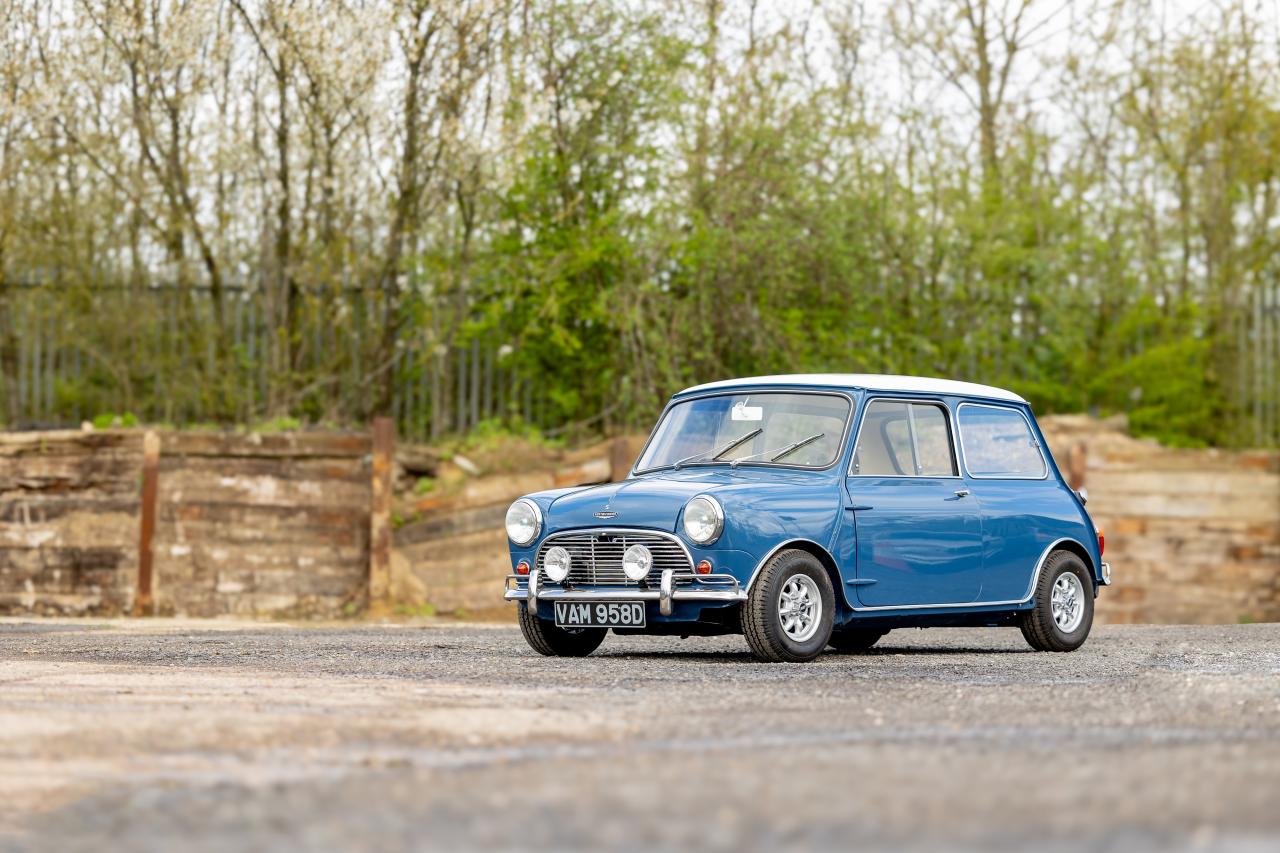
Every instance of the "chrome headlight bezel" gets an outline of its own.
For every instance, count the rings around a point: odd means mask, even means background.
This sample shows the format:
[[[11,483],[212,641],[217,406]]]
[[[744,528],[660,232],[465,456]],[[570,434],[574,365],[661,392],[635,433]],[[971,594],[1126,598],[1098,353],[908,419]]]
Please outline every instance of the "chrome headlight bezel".
[[[543,524],[542,512],[536,503],[526,498],[520,498],[509,507],[505,519],[505,527],[509,540],[518,547],[526,547],[536,541],[542,530]],[[527,512],[529,518],[533,521],[531,534],[526,538],[522,539],[513,534],[513,514],[521,510]]]
[[[723,508],[713,496],[701,494],[692,498],[686,503],[682,516],[682,527],[685,534],[691,541],[700,546],[707,546],[717,541],[723,531],[725,516]],[[709,515],[711,523],[710,533],[706,533],[706,524],[699,520],[696,532],[691,527],[691,509],[696,518],[704,520]],[[705,504],[706,509],[703,515],[702,508]],[[698,538],[700,532],[703,538]]]

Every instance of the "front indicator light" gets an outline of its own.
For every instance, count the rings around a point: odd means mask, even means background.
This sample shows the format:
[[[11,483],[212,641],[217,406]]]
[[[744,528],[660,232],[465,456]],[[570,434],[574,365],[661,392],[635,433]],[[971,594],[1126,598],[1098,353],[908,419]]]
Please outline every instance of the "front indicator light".
[[[515,573],[519,575],[528,575],[530,570],[530,564],[525,560],[520,560],[515,567]]]
[[[709,560],[703,559],[697,565],[695,569],[696,573],[700,575],[707,575],[711,573],[712,569],[712,565]]]
[[[625,574],[631,581],[639,581],[647,577],[653,565],[653,556],[649,549],[643,545],[636,544],[629,547],[624,553],[622,565]]]

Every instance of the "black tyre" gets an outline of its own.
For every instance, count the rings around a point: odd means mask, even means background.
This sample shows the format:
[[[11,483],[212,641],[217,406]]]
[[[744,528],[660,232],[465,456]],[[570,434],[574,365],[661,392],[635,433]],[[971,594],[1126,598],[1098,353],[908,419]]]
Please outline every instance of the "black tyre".
[[[520,602],[518,606],[518,620],[523,636],[532,649],[545,656],[584,657],[588,655],[598,648],[604,640],[607,630],[602,628],[565,629],[556,627],[551,621],[539,619],[536,615],[530,612],[526,603]]]
[[[859,653],[867,651],[889,632],[880,629],[854,628],[833,631],[828,644],[839,653]]]
[[[1085,564],[1076,554],[1066,551],[1054,551],[1046,560],[1035,590],[1035,607],[1021,616],[1020,627],[1024,637],[1031,647],[1039,651],[1066,652],[1073,651],[1082,645],[1090,632],[1094,608],[1094,591],[1093,580]]]
[[[742,610],[743,632],[754,655],[760,660],[775,662],[802,662],[814,659],[824,650],[831,636],[835,605],[831,582],[822,564],[809,553],[799,550],[785,550],[776,555],[761,571]]]

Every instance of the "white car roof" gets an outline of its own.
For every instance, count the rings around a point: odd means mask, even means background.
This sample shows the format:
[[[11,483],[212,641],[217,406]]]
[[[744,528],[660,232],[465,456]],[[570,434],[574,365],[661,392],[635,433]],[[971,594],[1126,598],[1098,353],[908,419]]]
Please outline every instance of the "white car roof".
[[[783,386],[818,386],[859,388],[874,391],[892,391],[980,397],[1024,403],[1024,398],[1010,391],[992,386],[953,380],[910,376],[871,374],[790,374],[739,378],[704,384],[685,389],[680,394],[750,386],[772,385]]]

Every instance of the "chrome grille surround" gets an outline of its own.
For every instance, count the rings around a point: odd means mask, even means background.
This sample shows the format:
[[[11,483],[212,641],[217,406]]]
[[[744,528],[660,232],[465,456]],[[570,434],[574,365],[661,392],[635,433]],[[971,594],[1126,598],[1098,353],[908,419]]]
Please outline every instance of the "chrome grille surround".
[[[599,586],[638,587],[642,584],[657,590],[663,570],[673,570],[673,583],[691,583],[694,579],[692,558],[686,546],[673,534],[658,531],[624,528],[589,528],[550,535],[539,545],[534,568],[543,571],[546,551],[553,546],[563,547],[570,552],[571,568],[562,586]],[[638,583],[627,578],[622,568],[622,559],[626,548],[637,544],[645,545],[653,555],[653,566],[644,580]],[[543,574],[543,583],[550,583]]]

